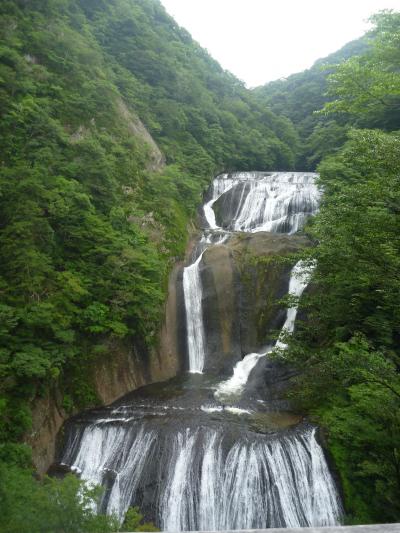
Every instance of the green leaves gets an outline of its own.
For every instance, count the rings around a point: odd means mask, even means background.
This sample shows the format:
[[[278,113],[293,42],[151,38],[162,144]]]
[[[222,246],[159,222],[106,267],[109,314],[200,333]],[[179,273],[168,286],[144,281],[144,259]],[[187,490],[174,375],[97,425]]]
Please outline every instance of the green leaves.
[[[400,42],[400,14],[384,11],[371,18],[375,26],[370,33],[370,47],[364,55],[353,57],[336,67],[335,71],[328,78],[328,96],[334,97],[333,101],[327,103],[323,109],[324,113],[347,113],[353,115],[367,115],[377,111],[388,110],[396,111],[400,100],[400,76],[398,69],[400,62],[400,55],[398,51],[398,46]]]
[[[51,363],[47,356],[46,352],[39,347],[31,344],[26,344],[24,347],[24,351],[18,351],[13,354],[13,359],[11,365],[12,370],[18,378],[24,377],[31,378],[41,378],[45,377],[47,372],[51,365]]]
[[[115,517],[96,514],[95,509],[101,495],[101,489],[89,487],[72,475],[67,475],[63,480],[47,478],[40,482],[36,481],[30,472],[14,467],[6,467],[0,463],[0,504],[2,511],[0,518],[0,530],[9,533],[103,533],[118,531],[119,525]]]
[[[148,522],[143,524],[143,516],[140,512],[139,507],[130,507],[127,512],[125,519],[121,528],[121,530],[135,532],[133,531],[153,532],[160,530],[154,526],[154,524]]]

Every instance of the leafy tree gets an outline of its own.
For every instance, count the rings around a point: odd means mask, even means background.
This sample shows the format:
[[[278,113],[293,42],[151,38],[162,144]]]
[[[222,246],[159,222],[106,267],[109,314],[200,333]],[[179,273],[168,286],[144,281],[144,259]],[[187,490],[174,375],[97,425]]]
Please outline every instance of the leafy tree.
[[[160,530],[151,523],[149,522],[143,522],[143,516],[140,512],[138,507],[132,507],[128,509],[126,514],[125,519],[121,527],[121,531],[136,531],[155,532]]]
[[[115,518],[96,513],[96,508],[100,493],[98,489],[88,487],[74,476],[69,474],[62,480],[47,478],[40,482],[36,481],[29,471],[10,466],[0,465],[0,504],[2,511],[0,515],[0,528],[3,533],[104,533],[117,531],[119,527]]]
[[[338,66],[328,78],[328,95],[334,98],[333,101],[327,103],[324,108],[324,112],[329,113],[334,112],[347,113],[351,115],[362,116],[369,115],[373,120],[376,114],[394,113],[398,124],[399,115],[397,111],[400,99],[400,76],[398,69],[400,62],[400,14],[389,11],[383,11],[370,18],[375,28],[368,34],[369,46],[367,52],[359,56],[352,57]]]

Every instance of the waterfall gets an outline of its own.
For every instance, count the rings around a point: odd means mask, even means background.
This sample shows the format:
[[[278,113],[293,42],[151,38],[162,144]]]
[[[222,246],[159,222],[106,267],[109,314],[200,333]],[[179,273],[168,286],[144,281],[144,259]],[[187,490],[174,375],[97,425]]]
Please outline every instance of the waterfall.
[[[203,208],[206,227],[192,254],[191,263],[183,270],[183,288],[186,319],[189,372],[171,382],[145,387],[122,399],[118,404],[81,415],[67,426],[65,446],[60,461],[89,483],[102,485],[105,490],[98,510],[114,514],[122,521],[129,507],[136,504],[149,520],[165,531],[203,531],[287,527],[332,526],[340,522],[342,511],[340,499],[323,451],[317,439],[316,428],[298,420],[276,427],[270,422],[275,407],[262,399],[246,398],[250,373],[258,371],[257,362],[275,348],[286,349],[285,335],[294,331],[298,300],[307,286],[313,266],[300,261],[291,270],[288,292],[295,300],[288,310],[276,344],[261,352],[248,354],[230,370],[231,377],[225,380],[207,371],[206,334],[203,319],[201,271],[203,256],[207,248],[224,243],[234,231],[267,231],[291,234],[301,229],[308,216],[317,211],[320,193],[315,185],[315,174],[245,172],[219,175],[213,182]]]
[[[258,528],[322,526],[338,523],[341,513],[340,501],[321,448],[316,439],[315,428],[309,427],[299,433],[269,439],[253,434],[251,440],[247,434],[232,443],[227,432],[212,428],[193,427],[156,435],[145,423],[115,428],[110,419],[108,424],[101,422],[88,426],[83,433],[79,451],[75,458],[69,457],[73,468],[82,472],[82,477],[97,484],[102,477],[112,483],[104,507],[122,517],[136,495],[152,490],[148,483],[148,472],[157,471],[157,488],[152,494],[158,524],[166,531],[254,529]]]
[[[106,504],[104,508],[109,514],[113,513],[122,521],[132,499],[135,495],[145,464],[149,459],[148,453],[156,438],[156,434],[151,431],[146,431],[144,427],[139,427],[137,432],[127,431],[126,424],[115,425],[115,419],[97,420],[97,422],[85,428],[79,440],[69,444],[62,462],[66,464],[71,464],[72,470],[79,473],[83,479],[94,485],[101,485],[108,477],[108,482],[112,481],[112,487],[108,494]],[[127,422],[123,418],[121,422]]]
[[[217,234],[216,237],[212,234],[203,234],[199,244],[200,255],[194,262],[183,270],[183,284],[187,331],[187,343],[189,363],[189,372],[194,373],[202,373],[204,367],[205,357],[205,336],[202,312],[202,289],[200,271],[200,264],[202,255],[208,246],[212,244],[220,244],[224,242],[229,235]],[[204,214],[208,225],[210,229],[214,230],[218,228],[215,220],[215,214],[212,208],[213,204],[225,193],[232,188],[234,182],[226,175],[222,175],[214,180],[211,187],[212,197],[203,207]]]
[[[202,207],[208,227],[201,238],[198,249],[200,256],[196,258],[192,264],[183,269],[183,285],[186,316],[189,373],[203,373],[206,355],[205,350],[206,341],[203,320],[201,273],[200,269],[201,257],[208,246],[223,243],[229,236],[228,232],[216,234],[209,232],[222,229],[217,223],[213,207],[217,201],[230,193],[232,197],[231,205],[237,204],[226,229],[234,231],[261,231],[294,233],[300,229],[308,217],[317,211],[321,194],[315,184],[315,173],[264,173],[256,172],[251,173],[241,172],[217,176],[213,181],[210,189],[211,197]],[[252,359],[256,365],[256,353]],[[246,360],[246,369],[250,366]]]
[[[256,365],[260,358],[266,355],[266,353],[252,353],[246,355],[242,360],[237,363],[233,370],[233,376],[229,379],[218,384],[215,394],[215,398],[222,400],[225,398],[234,397],[239,397],[247,382],[251,372]]]
[[[229,178],[227,174],[223,174],[214,179],[211,188],[211,198],[203,207],[204,214],[209,227],[209,228],[213,230],[218,228],[216,222],[214,210],[211,208],[214,204],[221,196],[227,192],[233,187],[234,183],[233,179]]]
[[[312,272],[316,265],[308,265],[303,261],[299,261],[292,270],[289,285],[289,289],[288,294],[298,299],[301,297],[309,282]],[[285,322],[282,328],[282,333],[293,333],[297,312],[297,304],[295,306],[288,308]],[[285,349],[288,346],[282,341],[280,336],[275,344],[275,348]]]
[[[187,331],[187,335],[189,362],[189,371],[192,373],[202,373],[204,365],[205,346],[204,333],[204,329],[202,313],[202,289],[199,265],[202,258],[202,253],[193,264],[185,268],[183,272],[183,286],[185,302]]]
[[[241,195],[236,212],[235,218],[231,221],[230,227],[236,231],[258,231],[281,232],[292,234],[300,229],[308,216],[315,213],[319,207],[320,193],[315,184],[315,176],[311,174],[299,173],[273,173],[249,181],[249,189],[246,195]]]

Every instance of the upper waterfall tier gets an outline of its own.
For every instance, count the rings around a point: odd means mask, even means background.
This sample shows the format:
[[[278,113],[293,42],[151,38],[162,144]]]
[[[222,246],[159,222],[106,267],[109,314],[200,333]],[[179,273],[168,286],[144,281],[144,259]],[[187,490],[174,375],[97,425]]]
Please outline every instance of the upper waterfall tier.
[[[206,219],[211,229],[221,228],[233,231],[255,232],[262,231],[293,234],[303,227],[305,222],[309,216],[317,212],[320,200],[321,193],[316,184],[316,173],[276,172],[272,173],[264,172],[239,172],[230,174],[223,174],[215,178],[210,191],[211,199],[205,204],[204,208]]]

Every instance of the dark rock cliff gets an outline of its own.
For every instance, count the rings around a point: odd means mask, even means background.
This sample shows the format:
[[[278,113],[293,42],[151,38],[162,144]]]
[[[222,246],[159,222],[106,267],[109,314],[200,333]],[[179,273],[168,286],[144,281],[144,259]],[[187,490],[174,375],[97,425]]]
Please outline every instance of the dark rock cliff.
[[[246,354],[260,350],[268,344],[271,333],[282,327],[286,314],[286,309],[277,302],[287,294],[291,263],[280,259],[303,248],[309,244],[307,237],[295,235],[291,236],[260,232],[252,234],[238,233],[232,236],[226,244],[211,247],[204,253],[201,265],[201,274],[203,290],[203,311],[205,328],[207,332],[206,345],[207,357],[206,368],[221,371],[228,364],[230,369],[232,360],[238,361]]]

